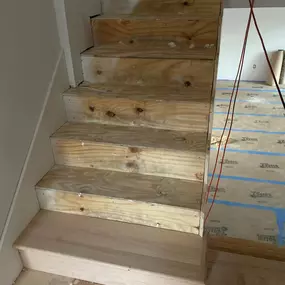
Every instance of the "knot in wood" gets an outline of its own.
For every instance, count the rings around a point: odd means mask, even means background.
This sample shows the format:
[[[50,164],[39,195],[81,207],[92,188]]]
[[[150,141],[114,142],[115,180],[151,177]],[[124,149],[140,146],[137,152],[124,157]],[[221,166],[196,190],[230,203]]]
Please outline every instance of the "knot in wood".
[[[139,113],[143,113],[144,111],[145,110],[139,107],[137,109],[136,107],[136,112]]]
[[[185,87],[190,87],[191,86],[191,82],[189,81],[185,81],[184,83]]]
[[[93,112],[95,111],[95,107],[92,105],[90,105],[89,108],[90,111]]]
[[[107,111],[106,114],[108,117],[114,117],[117,115],[115,113],[111,111]]]
[[[129,151],[132,153],[138,153],[140,151],[139,148],[135,147],[129,147]]]

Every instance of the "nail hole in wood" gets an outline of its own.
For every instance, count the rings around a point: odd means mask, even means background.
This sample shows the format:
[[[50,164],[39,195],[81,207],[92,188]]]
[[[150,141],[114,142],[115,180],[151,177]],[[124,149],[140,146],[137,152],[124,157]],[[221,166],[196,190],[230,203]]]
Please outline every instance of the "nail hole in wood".
[[[114,117],[117,115],[115,113],[111,111],[107,111],[106,114],[108,117]]]
[[[134,42],[134,40],[132,39],[128,42],[131,44],[135,43]]]
[[[184,83],[185,87],[190,87],[191,86],[191,82],[189,81],[185,81]]]
[[[133,162],[127,162],[126,166],[129,168],[134,168],[135,167],[135,163]]]
[[[92,113],[93,112],[95,111],[95,107],[91,105],[90,104],[89,109]]]
[[[139,107],[137,109],[136,107],[136,112],[139,113],[143,113],[144,111],[145,110]]]
[[[130,22],[129,20],[121,20],[121,22],[123,25],[127,25],[131,23]]]
[[[139,148],[135,147],[129,147],[129,151],[132,153],[139,153],[140,149],[139,151]]]
[[[184,1],[183,4],[185,6],[189,6],[189,2],[188,1]]]
[[[82,212],[84,212],[85,208],[84,210],[84,207],[81,207],[80,210]]]
[[[97,70],[97,74],[100,75],[102,74],[102,71],[101,70]]]

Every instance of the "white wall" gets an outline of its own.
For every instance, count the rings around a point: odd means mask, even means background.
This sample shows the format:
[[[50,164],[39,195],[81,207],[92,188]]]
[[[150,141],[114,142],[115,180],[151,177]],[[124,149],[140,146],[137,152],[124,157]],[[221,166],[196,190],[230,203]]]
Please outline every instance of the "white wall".
[[[28,0],[24,1],[10,0],[2,0],[0,12],[0,32],[1,36],[0,53],[0,134],[0,192],[1,197],[0,201],[1,205],[0,210],[0,234],[2,233],[4,224],[6,220],[8,212],[23,166],[38,120],[50,81],[60,52],[60,48],[55,19],[52,1],[46,1]]]
[[[54,0],[56,11],[57,21],[61,44],[64,49],[68,72],[70,85],[74,87],[76,86],[84,80],[82,67],[80,53],[93,46],[93,37],[91,32],[90,17],[95,16],[101,13],[101,4],[100,0]]]
[[[285,1],[283,0],[256,0],[255,2],[255,6],[258,7],[285,7]],[[224,6],[227,8],[245,8],[249,7],[249,1],[247,0],[224,0]]]
[[[222,29],[221,46],[218,73],[218,79],[227,79],[231,80],[235,78],[238,66],[246,27],[248,19],[249,10],[245,8],[243,9],[225,9]],[[256,15],[268,52],[272,52],[281,49],[285,49],[285,8],[255,8]],[[254,26],[252,26],[249,37],[247,53],[245,60],[244,70],[242,80],[265,81],[267,76],[267,66],[261,45]]]
[[[52,0],[47,1],[29,0],[22,1],[12,0],[2,0],[0,12],[0,33],[1,37],[0,44],[0,281],[1,285],[11,285],[23,267],[16,250],[13,250],[12,245],[15,240],[39,209],[34,189],[34,185],[49,169],[54,163],[49,136],[66,121],[64,107],[62,100],[61,93],[69,86],[63,53],[59,40],[54,9]]]

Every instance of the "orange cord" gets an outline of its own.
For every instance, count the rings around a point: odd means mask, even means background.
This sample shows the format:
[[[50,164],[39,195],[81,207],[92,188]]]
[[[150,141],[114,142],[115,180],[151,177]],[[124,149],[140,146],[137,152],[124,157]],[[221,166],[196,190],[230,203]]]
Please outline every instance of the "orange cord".
[[[266,59],[278,91],[280,98],[282,104],[285,110],[285,103],[275,75],[271,64],[269,58],[262,35],[261,34],[254,12],[254,4],[255,0],[249,0],[250,9],[250,13],[248,22],[242,51],[239,65],[237,74],[232,92],[226,120],[222,134],[220,140],[214,168],[211,180],[208,189],[206,199],[206,203],[208,202],[210,191],[216,171],[223,137],[224,137],[230,114],[230,110],[232,109],[231,121],[227,138],[225,144],[222,157],[220,171],[218,177],[214,194],[212,202],[208,212],[205,219],[205,223],[206,223],[212,210],[213,206],[215,202],[219,187],[219,185],[223,169],[223,165],[226,151],[232,129],[234,116],[237,97],[243,68],[245,55],[249,32],[251,24],[251,20],[253,19],[254,23],[260,39],[264,52]],[[233,107],[231,106],[233,102]]]

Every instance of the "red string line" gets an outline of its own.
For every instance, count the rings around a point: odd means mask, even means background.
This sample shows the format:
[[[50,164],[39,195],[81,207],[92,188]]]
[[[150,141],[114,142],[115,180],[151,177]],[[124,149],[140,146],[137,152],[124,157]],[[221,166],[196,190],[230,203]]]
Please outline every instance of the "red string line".
[[[271,64],[269,58],[262,35],[261,34],[254,12],[254,0],[249,0],[250,9],[250,13],[247,27],[245,35],[244,43],[241,55],[240,61],[236,78],[234,84],[227,115],[226,120],[222,134],[220,140],[214,168],[211,180],[208,189],[206,198],[206,202],[208,202],[210,191],[218,164],[218,160],[222,142],[230,114],[231,106],[232,110],[231,121],[227,138],[225,144],[221,161],[221,165],[212,202],[208,212],[205,219],[205,224],[212,210],[216,198],[223,169],[223,165],[226,151],[232,129],[237,97],[244,63],[244,61],[249,32],[252,18],[253,18],[254,23],[261,42],[264,53],[269,67],[279,94],[281,102],[285,110],[285,103],[273,69]],[[233,96],[235,92],[234,101]],[[233,108],[232,106],[233,101]]]
[[[254,3],[251,2],[251,0],[249,0],[249,3],[252,17],[258,34],[260,39],[265,56],[272,75],[277,89],[283,106],[285,110],[285,103],[278,83],[271,64],[270,61],[265,45],[264,40],[261,34],[256,18],[254,11]]]
[[[219,186],[221,176],[223,168],[224,159],[232,128],[236,103],[242,72],[244,64],[244,60],[245,56],[249,32],[251,24],[252,17],[252,13],[250,13],[246,30],[245,35],[244,42],[241,54],[240,61],[238,69],[233,88],[229,105],[226,119],[222,134],[220,138],[216,159],[212,176],[208,189],[206,199],[207,203],[209,198],[211,188],[216,171],[218,164],[219,156],[221,148],[222,142],[227,126],[230,114],[231,109],[233,104],[230,127],[225,144],[222,157],[220,170],[217,181],[214,194],[211,205],[204,221],[205,224],[211,212],[216,198]],[[255,0],[252,0],[253,6]]]

